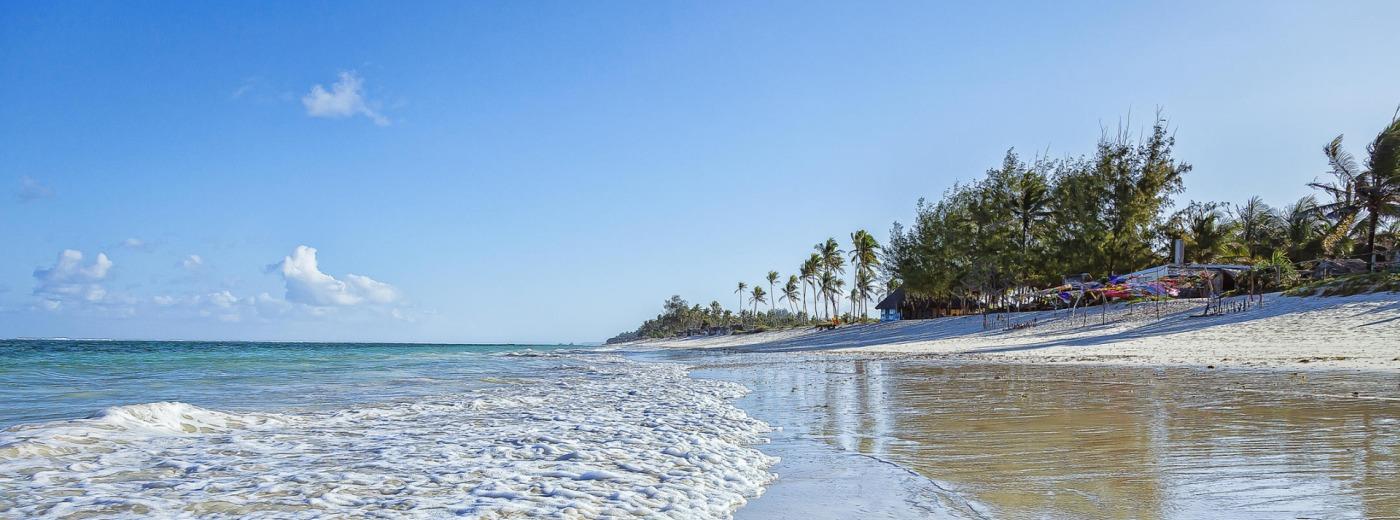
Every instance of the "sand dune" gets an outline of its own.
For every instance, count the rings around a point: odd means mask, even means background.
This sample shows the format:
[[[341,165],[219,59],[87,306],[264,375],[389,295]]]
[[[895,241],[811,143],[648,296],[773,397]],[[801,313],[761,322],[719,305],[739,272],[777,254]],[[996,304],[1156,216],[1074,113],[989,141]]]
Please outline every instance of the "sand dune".
[[[1238,367],[1342,368],[1400,371],[1400,293],[1386,293],[1345,297],[1288,297],[1275,294],[1265,295],[1263,306],[1251,305],[1249,310],[1199,318],[1203,300],[1181,300],[1157,307],[1153,304],[1113,305],[1106,312],[1096,307],[1071,315],[1065,311],[1010,313],[991,318],[991,328],[984,327],[982,316],[973,316],[850,326],[824,332],[802,329],[744,335],[639,341],[633,344],[670,348],[719,348],[774,352],[857,352],[908,355],[934,355],[969,359],[1036,362],[1101,363]]]

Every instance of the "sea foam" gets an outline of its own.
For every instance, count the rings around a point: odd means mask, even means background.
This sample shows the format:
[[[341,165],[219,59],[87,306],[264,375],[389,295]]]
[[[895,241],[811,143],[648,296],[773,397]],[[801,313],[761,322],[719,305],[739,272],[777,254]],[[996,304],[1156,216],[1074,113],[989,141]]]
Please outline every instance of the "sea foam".
[[[332,516],[515,518],[727,518],[775,477],[767,470],[777,460],[754,449],[769,427],[729,404],[746,391],[735,383],[691,379],[676,365],[635,363],[612,357],[590,356],[584,368],[562,369],[558,377],[458,394],[332,410],[279,413],[229,413],[173,402],[117,406],[89,419],[16,426],[0,434],[0,516],[29,518],[62,516],[300,518]]]

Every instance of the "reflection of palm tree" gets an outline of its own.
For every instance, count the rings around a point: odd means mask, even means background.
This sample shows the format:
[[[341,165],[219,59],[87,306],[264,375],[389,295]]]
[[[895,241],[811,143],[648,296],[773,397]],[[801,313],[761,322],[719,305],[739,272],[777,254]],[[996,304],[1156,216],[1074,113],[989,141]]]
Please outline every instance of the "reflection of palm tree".
[[[757,307],[758,303],[767,303],[766,292],[761,287],[755,286],[752,290],[750,301],[753,305],[753,311],[756,317],[757,313]]]
[[[1368,269],[1374,269],[1376,235],[1382,218],[1400,216],[1400,117],[1396,117],[1382,130],[1368,147],[1367,169],[1360,168],[1352,156],[1341,148],[1342,139],[1340,135],[1323,148],[1336,181],[1326,184],[1314,182],[1309,185],[1326,193],[1332,198],[1331,202],[1319,205],[1320,212],[1337,223],[1324,241],[1324,246],[1329,254],[1334,254],[1336,244],[1348,233],[1355,222],[1365,219],[1367,262]]]
[[[779,278],[779,273],[776,271],[769,271],[766,278],[770,285],[769,293],[777,294],[774,291],[774,287]],[[770,303],[770,310],[775,310],[776,301]]]

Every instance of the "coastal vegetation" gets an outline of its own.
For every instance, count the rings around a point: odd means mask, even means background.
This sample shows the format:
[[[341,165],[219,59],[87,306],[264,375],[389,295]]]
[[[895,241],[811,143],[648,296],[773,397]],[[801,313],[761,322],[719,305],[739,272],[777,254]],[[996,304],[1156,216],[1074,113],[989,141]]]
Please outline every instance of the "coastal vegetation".
[[[1148,130],[1137,135],[1122,128],[1101,135],[1091,155],[1027,159],[1009,148],[1000,164],[973,181],[955,184],[935,200],[919,199],[909,225],[894,222],[885,245],[864,229],[851,232],[846,247],[834,237],[818,242],[781,287],[779,270],[767,271],[768,290],[739,281],[737,313],[714,302],[708,307],[690,306],[677,295],[666,302],[662,314],[614,340],[759,330],[807,325],[818,322],[845,323],[869,320],[869,303],[900,287],[907,298],[945,307],[1009,310],[1035,305],[1039,290],[1060,285],[1069,275],[1085,280],[1103,280],[1172,261],[1174,241],[1183,241],[1186,263],[1227,264],[1248,268],[1242,279],[1253,287],[1281,290],[1297,287],[1294,294],[1349,294],[1366,290],[1395,290],[1394,275],[1374,272],[1395,269],[1400,236],[1400,117],[1393,116],[1366,148],[1364,162],[1349,154],[1340,135],[1322,146],[1323,175],[1306,184],[1316,192],[1277,207],[1255,195],[1236,202],[1187,200],[1178,205],[1191,164],[1175,156],[1176,139],[1168,120],[1159,112]],[[1321,280],[1340,274],[1357,274],[1340,282]]]

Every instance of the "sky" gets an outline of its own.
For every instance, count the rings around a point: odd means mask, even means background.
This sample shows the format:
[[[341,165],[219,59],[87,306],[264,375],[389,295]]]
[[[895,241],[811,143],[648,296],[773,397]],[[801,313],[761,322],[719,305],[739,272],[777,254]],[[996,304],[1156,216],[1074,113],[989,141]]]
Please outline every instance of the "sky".
[[[1088,154],[1104,128],[1148,126],[1159,107],[1176,130],[1178,157],[1193,164],[1183,199],[1239,202],[1254,194],[1277,206],[1307,194],[1307,183],[1327,171],[1320,148],[1339,133],[1358,155],[1400,104],[1400,2],[1190,2],[1152,5],[1105,2],[165,2],[5,2],[0,12],[0,337],[421,342],[597,342],[655,315],[669,295],[734,307],[736,282],[760,283],[769,269],[790,275],[818,241],[866,228],[883,242],[893,221],[911,218],[915,202],[997,166],[1006,150],[1060,157]]]

